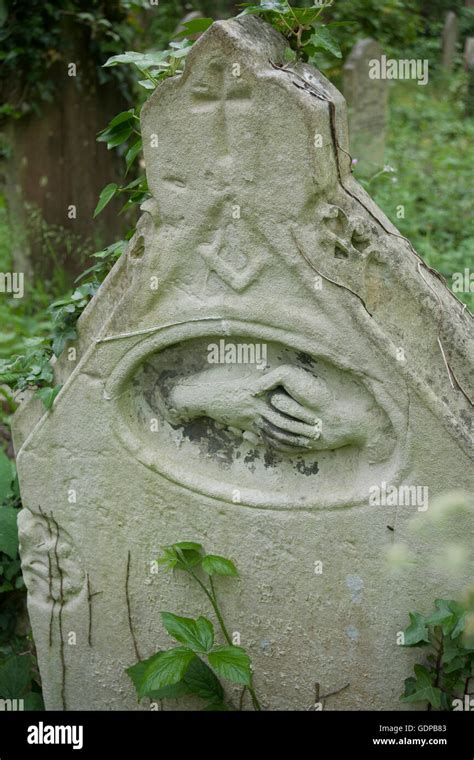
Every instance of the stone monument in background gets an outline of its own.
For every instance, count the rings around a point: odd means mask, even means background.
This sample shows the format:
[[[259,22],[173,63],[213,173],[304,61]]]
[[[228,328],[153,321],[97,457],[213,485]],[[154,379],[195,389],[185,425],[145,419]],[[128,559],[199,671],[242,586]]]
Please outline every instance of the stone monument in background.
[[[450,11],[446,14],[442,37],[442,67],[447,71],[451,71],[453,67],[454,59],[458,37],[458,20],[457,15],[452,11]]]
[[[14,428],[23,509],[19,517],[22,564],[47,709],[139,709],[126,668],[171,644],[161,625],[160,609],[192,617],[210,612],[186,580],[152,572],[161,545],[187,540],[201,541],[209,552],[231,557],[241,571],[241,582],[219,586],[226,622],[252,656],[255,687],[265,710],[305,710],[313,706],[316,683],[329,709],[395,709],[417,654],[397,645],[410,609],[428,610],[436,596],[458,596],[472,574],[445,581],[426,564],[444,537],[439,528],[430,542],[409,533],[413,514],[429,514],[431,498],[469,482],[471,447],[473,342],[471,318],[437,274],[428,268],[351,175],[345,101],[335,87],[310,65],[285,65],[285,40],[261,20],[217,21],[192,47],[183,76],[170,78],[157,88],[142,110],[142,132],[150,193],[130,245],[80,319],[76,356],[66,351],[56,365],[56,382],[64,384],[52,410],[45,413],[34,399],[19,409]],[[395,539],[415,550],[423,571],[415,577],[392,575],[384,555]],[[370,500],[374,489],[428,490],[430,501]],[[468,534],[469,525],[461,514],[449,526],[449,540]],[[215,346],[234,349],[215,361]],[[165,709],[178,709],[182,703],[168,702]]]
[[[468,74],[466,90],[466,97],[465,104],[466,114],[470,116],[474,115],[474,37],[468,37],[465,42],[464,57],[464,67]]]
[[[383,167],[388,115],[388,82],[385,78],[370,78],[371,61],[380,60],[383,53],[381,46],[375,40],[368,38],[356,43],[344,65],[343,72],[343,93],[347,103],[348,111],[351,156],[358,162],[358,169],[365,174],[372,173]]]

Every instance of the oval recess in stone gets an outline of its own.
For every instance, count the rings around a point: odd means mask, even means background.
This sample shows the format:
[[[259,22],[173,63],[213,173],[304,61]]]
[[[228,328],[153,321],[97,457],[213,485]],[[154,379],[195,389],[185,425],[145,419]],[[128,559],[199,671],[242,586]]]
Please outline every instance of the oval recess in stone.
[[[344,508],[368,503],[369,487],[384,480],[395,485],[402,471],[401,418],[391,398],[384,398],[379,382],[371,389],[369,378],[338,365],[320,352],[308,351],[307,341],[295,337],[293,348],[281,342],[278,329],[240,323],[202,322],[167,329],[142,341],[124,356],[106,386],[106,397],[118,406],[113,416],[116,432],[123,445],[143,464],[187,489],[242,506],[284,510]]]

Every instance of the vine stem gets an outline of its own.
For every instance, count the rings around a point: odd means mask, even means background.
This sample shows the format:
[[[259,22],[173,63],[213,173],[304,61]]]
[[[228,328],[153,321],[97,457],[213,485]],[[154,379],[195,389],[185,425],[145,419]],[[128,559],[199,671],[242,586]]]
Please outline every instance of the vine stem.
[[[443,634],[440,630],[440,638],[438,639],[435,637],[436,644],[440,647],[437,650],[437,654],[435,664],[435,678],[434,687],[439,688],[440,677],[441,673],[441,662],[443,654],[444,649],[443,644]],[[427,710],[430,711],[432,710],[432,706],[430,702],[428,704]]]
[[[233,642],[224,622],[218,603],[214,584],[211,576],[209,576],[211,592],[209,590],[192,569],[188,567],[188,571],[204,592],[209,600],[217,617],[222,632],[227,642],[231,646],[233,646]],[[250,684],[247,688],[251,696],[253,706],[256,711],[261,711],[261,707],[254,689],[251,675],[250,680]]]

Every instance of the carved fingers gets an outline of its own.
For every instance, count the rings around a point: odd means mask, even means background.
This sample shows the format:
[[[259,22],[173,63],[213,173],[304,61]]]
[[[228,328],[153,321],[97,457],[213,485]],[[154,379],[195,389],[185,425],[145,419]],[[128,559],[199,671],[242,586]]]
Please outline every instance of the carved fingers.
[[[315,448],[315,443],[321,436],[321,422],[314,410],[329,400],[329,393],[325,385],[310,373],[304,370],[290,366],[283,366],[269,373],[259,381],[259,387],[254,395],[259,396],[266,394],[266,406],[256,423],[263,440],[280,450],[290,451],[296,448],[308,449]]]
[[[258,382],[254,395],[258,396],[280,387],[294,400],[304,407],[309,411],[312,409],[317,409],[330,402],[332,395],[325,384],[311,373],[303,369],[289,365],[283,365],[265,374]]]

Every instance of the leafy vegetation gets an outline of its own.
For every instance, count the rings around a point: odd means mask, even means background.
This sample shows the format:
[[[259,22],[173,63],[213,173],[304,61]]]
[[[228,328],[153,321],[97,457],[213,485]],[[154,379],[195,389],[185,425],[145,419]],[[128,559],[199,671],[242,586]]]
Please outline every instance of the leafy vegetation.
[[[26,596],[18,552],[17,516],[20,503],[19,489],[15,466],[0,447],[0,699],[23,699],[25,710],[39,710],[43,709],[39,676],[26,611]]]
[[[127,669],[136,689],[139,700],[146,697],[152,700],[175,699],[188,695],[200,697],[205,703],[204,709],[220,711],[236,708],[226,699],[219,677],[243,687],[243,693],[248,690],[255,711],[261,709],[254,687],[250,659],[244,648],[234,644],[225,624],[216,593],[214,578],[218,576],[238,577],[238,572],[233,562],[222,556],[205,554],[201,543],[186,541],[164,547],[163,554],[157,561],[169,570],[179,570],[188,574],[205,594],[215,614],[225,645],[216,644],[213,623],[207,618],[201,616],[195,619],[178,616],[169,612],[161,612],[162,622],[167,632],[179,645],[168,650],[159,652]]]
[[[467,615],[466,607],[458,602],[444,599],[437,599],[435,603],[435,611],[426,617],[418,613],[410,613],[410,624],[404,632],[404,646],[423,648],[427,650],[426,663],[414,665],[414,675],[405,680],[405,690],[401,700],[406,703],[425,703],[429,709],[446,710],[462,709],[464,696],[470,697],[470,683],[474,674],[474,642],[467,641],[464,633]]]
[[[472,168],[466,159],[474,138],[474,120],[465,118],[461,94],[466,81],[463,73],[447,78],[439,77],[428,87],[420,87],[414,82],[398,82],[390,91],[390,119],[385,171],[378,172],[370,181],[358,178],[374,199],[427,263],[439,271],[446,279],[447,285],[452,288],[454,273],[474,268],[474,221],[472,191]],[[474,293],[465,290],[455,294],[474,311]],[[402,207],[403,217],[396,213]]]

